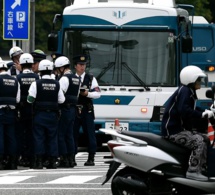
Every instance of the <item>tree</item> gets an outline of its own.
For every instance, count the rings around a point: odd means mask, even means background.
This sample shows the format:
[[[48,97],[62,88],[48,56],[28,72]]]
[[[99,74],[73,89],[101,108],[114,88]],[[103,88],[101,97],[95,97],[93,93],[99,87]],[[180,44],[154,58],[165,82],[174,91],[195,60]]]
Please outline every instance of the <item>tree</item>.
[[[213,0],[176,0],[176,3],[179,4],[188,4],[193,5],[195,9],[195,13],[194,14],[196,15],[205,17],[209,22],[213,21],[212,9],[211,11],[210,7],[211,3]]]
[[[51,1],[43,0],[38,0],[36,1],[35,10],[35,16],[36,14],[35,23],[35,46],[36,50],[37,48],[42,49],[45,53],[49,52],[47,50],[47,38],[52,29],[52,24],[55,14],[60,14],[62,13],[66,3],[62,3],[62,0],[55,0]]]

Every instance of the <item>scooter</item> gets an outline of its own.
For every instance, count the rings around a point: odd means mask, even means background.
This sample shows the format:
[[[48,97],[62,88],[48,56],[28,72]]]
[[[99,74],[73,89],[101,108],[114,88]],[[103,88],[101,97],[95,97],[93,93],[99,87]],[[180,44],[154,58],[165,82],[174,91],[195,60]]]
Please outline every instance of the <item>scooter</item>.
[[[158,135],[151,133],[124,131],[120,132],[110,129],[99,129],[104,133],[112,135],[113,140],[108,141],[108,147],[112,155],[113,159],[110,163],[109,169],[106,175],[106,178],[102,185],[104,185],[108,180],[112,178],[111,185],[111,190],[114,195],[127,194],[140,195],[163,194],[196,194],[210,194],[215,193],[215,178],[211,178],[206,182],[188,179],[186,177],[186,172],[188,167],[188,163],[191,151],[183,147],[170,142]],[[206,92],[206,96],[214,101],[215,87]],[[215,167],[215,157],[213,162],[209,162]],[[214,120],[210,122],[214,124]],[[119,167],[123,164],[123,168]]]

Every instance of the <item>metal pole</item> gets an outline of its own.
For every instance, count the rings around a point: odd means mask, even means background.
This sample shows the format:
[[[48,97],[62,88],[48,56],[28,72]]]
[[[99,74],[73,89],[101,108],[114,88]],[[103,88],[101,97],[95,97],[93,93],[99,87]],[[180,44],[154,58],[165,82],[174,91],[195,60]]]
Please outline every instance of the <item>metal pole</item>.
[[[30,52],[34,51],[35,47],[35,0],[31,0],[30,3],[31,1],[30,6],[30,20],[31,18],[30,22],[31,20],[30,27],[30,46],[29,50],[30,48]]]
[[[12,40],[12,47],[15,47],[16,45],[16,40]]]
[[[35,0],[30,0],[30,21],[29,32],[30,30],[29,35],[29,40],[22,40],[21,42],[21,46],[23,51],[29,53],[33,51],[35,47]]]

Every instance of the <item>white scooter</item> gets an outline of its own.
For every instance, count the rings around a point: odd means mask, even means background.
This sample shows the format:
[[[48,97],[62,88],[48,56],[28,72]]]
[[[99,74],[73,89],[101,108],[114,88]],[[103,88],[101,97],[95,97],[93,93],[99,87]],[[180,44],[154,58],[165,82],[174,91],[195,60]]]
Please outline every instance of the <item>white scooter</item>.
[[[202,194],[211,194],[215,193],[215,181],[212,177],[206,182],[187,179],[185,175],[188,167],[188,163],[190,155],[190,150],[170,142],[158,135],[152,133],[148,133],[127,131],[123,131],[119,133],[117,131],[110,129],[99,129],[104,133],[112,135],[114,139],[109,141],[108,144],[109,149],[113,157],[113,161],[111,163],[104,182],[103,185],[113,176],[111,184],[111,190],[114,195],[127,194],[139,195],[158,194],[193,194],[197,195]],[[211,90],[206,92],[206,96],[214,100],[214,88]],[[215,167],[215,158],[212,158],[213,162],[209,164]],[[118,170],[121,164],[123,164],[124,168]],[[209,174],[215,176],[215,168],[213,169],[214,173]],[[214,121],[211,122],[215,125]]]

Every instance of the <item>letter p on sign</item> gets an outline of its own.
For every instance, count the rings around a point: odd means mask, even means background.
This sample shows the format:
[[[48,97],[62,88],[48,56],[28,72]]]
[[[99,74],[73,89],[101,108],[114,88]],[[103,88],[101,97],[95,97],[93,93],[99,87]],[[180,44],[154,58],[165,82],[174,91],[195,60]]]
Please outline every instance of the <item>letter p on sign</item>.
[[[25,22],[26,19],[25,14],[26,16],[25,12],[16,12],[16,21],[19,22]]]

